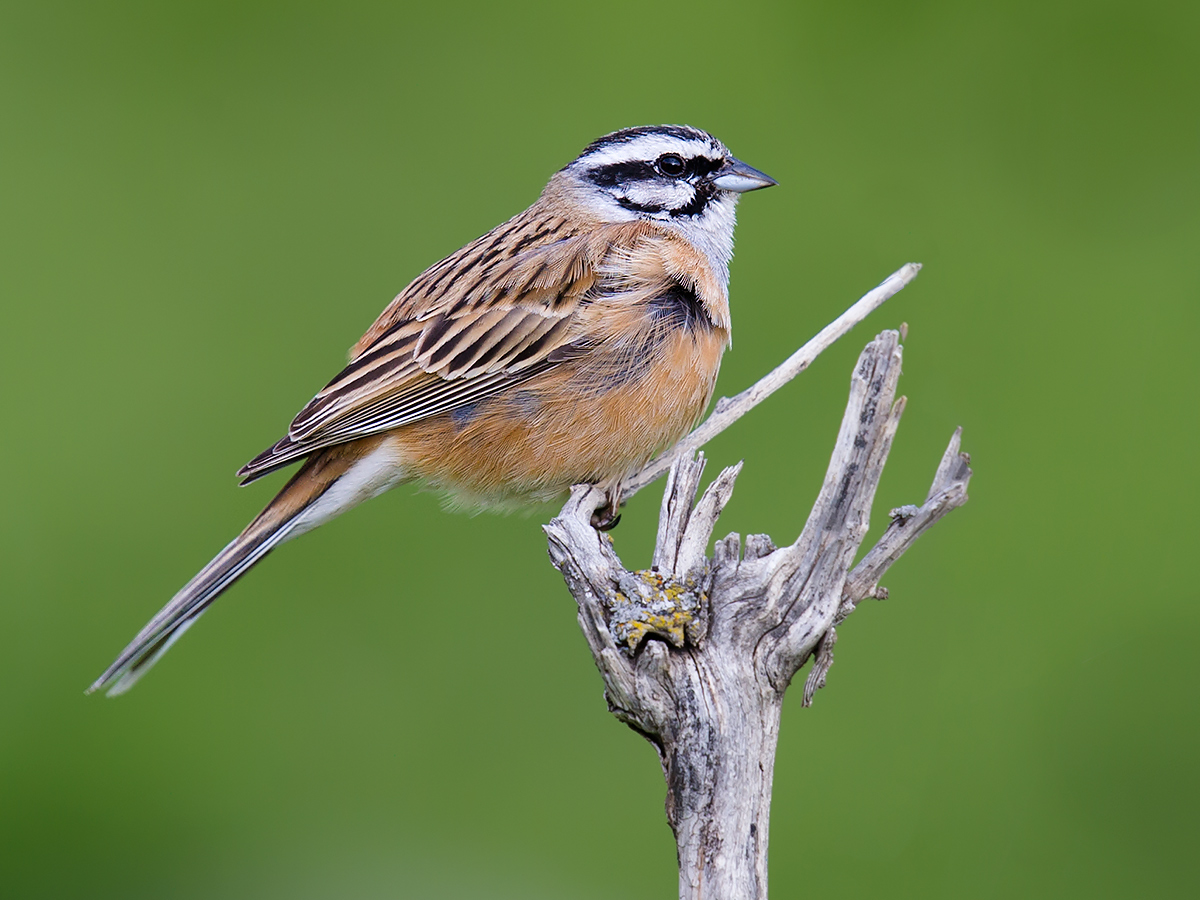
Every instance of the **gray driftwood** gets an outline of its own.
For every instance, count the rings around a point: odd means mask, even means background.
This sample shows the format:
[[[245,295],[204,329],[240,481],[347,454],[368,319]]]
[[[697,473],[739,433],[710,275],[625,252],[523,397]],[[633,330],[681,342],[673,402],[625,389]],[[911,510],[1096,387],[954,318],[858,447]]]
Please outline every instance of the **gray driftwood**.
[[[587,485],[577,486],[560,514],[546,527],[551,557],[578,603],[579,622],[604,681],[609,710],[657,747],[667,784],[666,813],[677,840],[681,900],[760,900],[767,897],[767,848],[773,769],[783,697],[796,672],[812,657],[815,661],[803,689],[807,706],[832,665],[836,628],[864,598],[887,596],[878,580],[915,540],[945,514],[966,502],[970,469],[956,430],[940,463],[925,503],[896,509],[880,539],[852,569],[852,563],[867,532],[872,501],[906,401],[896,398],[902,351],[897,331],[883,331],[863,350],[852,376],[849,400],[822,489],[798,539],[778,549],[765,534],[718,539],[711,557],[706,552],[718,517],[731,495],[740,464],[723,470],[696,501],[705,461],[690,448],[672,454],[651,569],[637,572],[624,569],[609,537],[590,526],[592,513],[606,502],[602,493]]]

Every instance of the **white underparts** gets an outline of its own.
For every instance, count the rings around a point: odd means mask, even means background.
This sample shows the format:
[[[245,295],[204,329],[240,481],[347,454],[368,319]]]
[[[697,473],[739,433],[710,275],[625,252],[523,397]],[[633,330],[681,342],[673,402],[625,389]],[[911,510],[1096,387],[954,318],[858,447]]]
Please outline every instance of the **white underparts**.
[[[399,463],[392,448],[385,442],[369,454],[356,462],[319,497],[286,526],[288,532],[284,540],[288,540],[312,530],[356,506],[385,492],[405,480],[407,472]]]

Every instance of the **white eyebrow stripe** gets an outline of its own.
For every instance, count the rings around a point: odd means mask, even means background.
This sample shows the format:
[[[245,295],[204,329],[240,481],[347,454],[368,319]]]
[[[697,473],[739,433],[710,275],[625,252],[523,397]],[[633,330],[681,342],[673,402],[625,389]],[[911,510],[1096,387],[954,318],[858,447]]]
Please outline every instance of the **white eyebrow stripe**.
[[[635,139],[606,147],[580,158],[578,162],[588,168],[595,168],[613,164],[643,160],[647,161],[652,160],[665,153],[676,153],[686,158],[701,156],[718,157],[722,150],[708,141],[700,139],[687,140],[665,135],[648,134],[640,136]]]

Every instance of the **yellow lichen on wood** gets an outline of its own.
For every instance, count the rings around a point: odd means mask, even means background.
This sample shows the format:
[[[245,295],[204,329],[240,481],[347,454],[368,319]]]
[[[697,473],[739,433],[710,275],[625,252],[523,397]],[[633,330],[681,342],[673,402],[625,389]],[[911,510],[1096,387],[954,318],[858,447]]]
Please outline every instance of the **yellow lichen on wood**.
[[[650,634],[662,637],[675,647],[683,647],[689,638],[696,639],[696,627],[703,598],[696,594],[694,581],[689,578],[686,584],[666,577],[654,570],[643,570],[632,573],[638,582],[638,596],[632,599],[621,592],[615,592],[612,624],[617,637],[633,652]]]

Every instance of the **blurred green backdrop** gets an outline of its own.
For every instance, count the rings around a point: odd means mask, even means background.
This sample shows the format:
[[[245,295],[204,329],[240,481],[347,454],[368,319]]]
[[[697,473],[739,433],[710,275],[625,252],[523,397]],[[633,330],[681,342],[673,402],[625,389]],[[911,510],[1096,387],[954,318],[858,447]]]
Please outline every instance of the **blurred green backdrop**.
[[[736,339],[719,392],[743,388],[904,261],[923,261],[923,275],[799,380],[708,448],[715,464],[748,463],[721,529],[791,538],[802,523],[827,463],[855,355],[876,330],[910,322],[903,390],[911,398],[876,509],[920,500],[951,431],[961,423],[976,472],[971,503],[936,529],[885,579],[894,599],[864,608],[843,630],[829,684],[809,712],[791,697],[779,749],[771,854],[773,897],[1195,897],[1200,735],[1195,577],[1197,296],[1200,283],[1200,6],[1155,2],[538,4],[42,3],[0,6],[0,362],[4,483],[0,540],[0,895],[16,898],[665,898],[675,891],[674,853],[654,751],[608,715],[566,591],[548,563],[537,519],[446,516],[433,496],[402,488],[280,551],[227,596],[132,695],[110,702],[81,692],[152,613],[268,499],[273,485],[236,490],[232,471],[276,438],[391,296],[423,268],[529,203],[549,176],[596,136],[624,125],[682,121],[709,129],[782,185],[743,202],[732,288]],[[615,539],[628,564],[648,562],[658,498],[650,490],[631,503]],[[800,474],[782,495],[776,479],[793,466]]]

